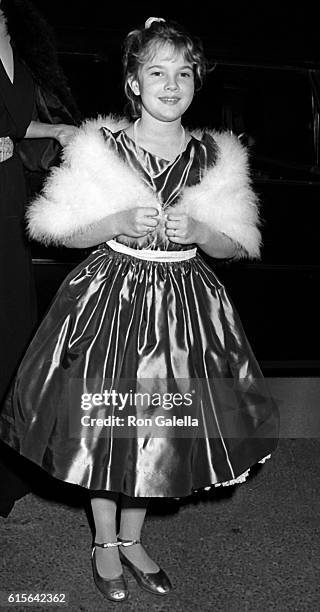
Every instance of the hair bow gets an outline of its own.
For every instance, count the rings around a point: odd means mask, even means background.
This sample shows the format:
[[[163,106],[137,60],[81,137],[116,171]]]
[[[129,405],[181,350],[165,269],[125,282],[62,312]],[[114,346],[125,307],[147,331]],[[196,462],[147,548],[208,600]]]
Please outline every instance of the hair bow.
[[[145,23],[145,29],[150,28],[153,22],[165,22],[165,19],[156,17],[151,17],[147,19]]]

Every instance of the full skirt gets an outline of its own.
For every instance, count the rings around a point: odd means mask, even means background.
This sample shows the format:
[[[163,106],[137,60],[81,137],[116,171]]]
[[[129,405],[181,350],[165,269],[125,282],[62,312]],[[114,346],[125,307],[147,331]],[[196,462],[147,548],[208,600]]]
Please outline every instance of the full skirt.
[[[0,434],[6,443],[58,479],[94,490],[117,491],[133,497],[185,497],[200,488],[241,480],[248,469],[274,450],[278,433],[278,412],[244,332],[238,315],[223,286],[200,256],[181,262],[151,262],[115,252],[104,244],[91,253],[64,281],[23,360],[0,417]]]

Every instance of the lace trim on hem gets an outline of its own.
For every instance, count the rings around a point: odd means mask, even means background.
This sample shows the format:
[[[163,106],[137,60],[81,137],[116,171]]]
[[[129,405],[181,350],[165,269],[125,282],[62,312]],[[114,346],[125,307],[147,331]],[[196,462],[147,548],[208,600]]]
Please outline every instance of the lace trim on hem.
[[[226,486],[232,486],[232,485],[241,483],[245,482],[250,472],[250,468],[244,472],[236,478],[218,483],[199,489],[194,490],[194,494],[202,490],[207,491],[211,490],[213,487]],[[270,454],[258,461],[259,464],[263,464],[268,460],[271,458],[271,454]]]

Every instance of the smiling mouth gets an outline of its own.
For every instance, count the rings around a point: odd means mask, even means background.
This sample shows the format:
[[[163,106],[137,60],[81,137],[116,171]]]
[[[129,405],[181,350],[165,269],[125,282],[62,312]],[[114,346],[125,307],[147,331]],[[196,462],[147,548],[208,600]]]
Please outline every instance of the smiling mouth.
[[[176,97],[161,97],[159,98],[162,102],[172,104],[179,102],[180,98]]]

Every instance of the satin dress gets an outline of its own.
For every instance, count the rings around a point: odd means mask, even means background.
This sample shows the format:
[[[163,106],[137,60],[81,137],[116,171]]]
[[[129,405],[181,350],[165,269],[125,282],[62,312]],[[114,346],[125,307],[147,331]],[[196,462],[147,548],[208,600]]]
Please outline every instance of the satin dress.
[[[0,435],[9,445],[57,478],[92,490],[121,492],[132,497],[182,497],[202,488],[241,481],[246,477],[248,469],[274,450],[278,431],[278,414],[236,312],[223,286],[200,255],[185,261],[157,262],[114,251],[106,243],[93,250],[87,258],[71,272],[61,286],[22,363],[0,419]],[[185,150],[172,163],[157,157],[137,146],[123,130],[114,134],[103,128],[107,146],[113,148],[157,195],[163,210],[178,203],[183,188],[200,182],[208,166],[216,163],[217,145],[208,133],[200,141],[192,137]],[[190,250],[194,245],[173,244],[158,227],[146,240],[130,240],[131,248],[154,250]],[[117,240],[128,245],[129,241],[120,235]]]

